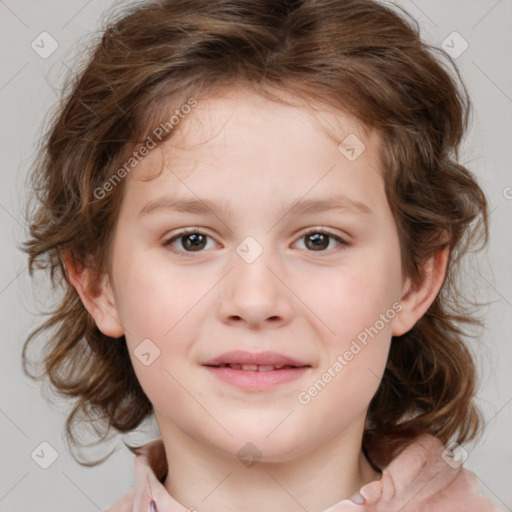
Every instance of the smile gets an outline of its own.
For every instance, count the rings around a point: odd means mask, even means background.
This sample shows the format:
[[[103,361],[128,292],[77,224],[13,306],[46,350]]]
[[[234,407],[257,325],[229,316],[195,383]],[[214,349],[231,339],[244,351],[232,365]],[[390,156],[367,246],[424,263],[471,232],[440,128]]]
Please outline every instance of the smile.
[[[290,366],[255,365],[225,364],[217,366],[204,366],[215,379],[245,391],[256,392],[275,390],[277,386],[282,386],[290,383],[298,379],[311,369],[311,366],[294,367]]]
[[[266,372],[278,370],[283,369],[298,368],[290,365],[256,365],[250,364],[246,365],[238,364],[222,364],[222,365],[214,366],[218,368],[228,367],[235,370],[251,371]]]

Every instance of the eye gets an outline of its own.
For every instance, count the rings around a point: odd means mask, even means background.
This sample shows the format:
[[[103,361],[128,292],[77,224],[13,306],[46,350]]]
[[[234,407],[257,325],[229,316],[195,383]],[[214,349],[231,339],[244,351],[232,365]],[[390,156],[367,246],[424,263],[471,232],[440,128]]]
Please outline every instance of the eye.
[[[211,246],[207,248],[207,243],[208,239],[213,240],[210,236],[196,229],[189,229],[176,233],[175,235],[163,242],[163,246],[168,247],[172,247],[173,252],[187,253],[204,251],[202,249],[215,247],[215,243]],[[325,252],[330,249],[333,249],[331,241],[338,245],[343,245],[347,246],[350,244],[340,237],[321,228],[317,228],[302,235],[298,240],[305,240],[305,248],[310,252]]]
[[[178,252],[201,252],[207,244],[207,239],[212,238],[196,229],[192,229],[190,230],[184,230],[176,234],[172,237],[164,241],[163,245],[166,247],[170,246],[174,247],[173,251]],[[176,242],[180,249],[176,248]]]
[[[301,236],[298,240],[305,240],[306,249],[310,250],[314,252],[325,252],[327,248],[329,250],[330,240],[335,240],[338,245],[349,245],[347,242],[338,236],[331,233],[320,228],[309,231]]]

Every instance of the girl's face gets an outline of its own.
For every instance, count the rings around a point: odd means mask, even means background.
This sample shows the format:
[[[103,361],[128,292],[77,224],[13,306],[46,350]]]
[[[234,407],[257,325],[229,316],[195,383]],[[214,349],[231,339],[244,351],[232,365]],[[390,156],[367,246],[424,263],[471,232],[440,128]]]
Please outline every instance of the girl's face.
[[[362,432],[369,403],[378,388],[385,367],[392,334],[396,334],[403,284],[397,229],[386,199],[378,154],[379,140],[373,131],[366,135],[351,116],[321,110],[315,116],[311,111],[266,100],[248,91],[238,90],[217,98],[201,99],[171,139],[153,149],[126,177],[125,192],[113,240],[112,286],[118,320],[123,329],[137,377],[153,405],[160,431],[221,452],[242,455],[249,450],[269,461],[291,459],[348,433]],[[259,357],[260,371],[205,366],[211,360],[230,362],[223,354],[237,350]],[[264,367],[287,357],[303,368],[274,370]],[[338,140],[330,138],[322,126],[329,128]],[[165,164],[162,175],[152,179]]]

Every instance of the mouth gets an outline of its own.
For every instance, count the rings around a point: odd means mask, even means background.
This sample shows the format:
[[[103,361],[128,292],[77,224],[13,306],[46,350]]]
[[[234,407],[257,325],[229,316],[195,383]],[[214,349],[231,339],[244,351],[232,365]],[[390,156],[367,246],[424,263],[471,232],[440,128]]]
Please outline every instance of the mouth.
[[[269,372],[278,370],[289,369],[294,369],[301,368],[310,367],[310,365],[297,366],[291,365],[268,365],[263,364],[259,365],[253,364],[228,364],[224,363],[219,365],[203,365],[205,366],[209,366],[212,368],[229,368],[235,370],[246,371]]]
[[[273,389],[278,386],[298,379],[308,372],[312,366],[279,353],[271,352],[252,353],[241,351],[235,351],[221,355],[202,364],[216,379],[247,391],[263,391]]]
[[[311,365],[286,355],[269,351],[256,353],[241,350],[237,350],[222,354],[203,363],[204,366],[221,367],[225,367],[229,366],[233,369],[249,371],[271,371],[281,369],[285,367],[298,368]]]

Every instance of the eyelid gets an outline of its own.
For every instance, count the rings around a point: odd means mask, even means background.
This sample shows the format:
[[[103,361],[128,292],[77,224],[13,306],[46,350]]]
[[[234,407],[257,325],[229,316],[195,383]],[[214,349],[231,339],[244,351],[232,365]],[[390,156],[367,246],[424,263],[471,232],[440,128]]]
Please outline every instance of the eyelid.
[[[172,252],[191,256],[195,253],[199,253],[207,252],[203,250],[197,251],[187,251],[174,249],[171,244],[175,241],[190,234],[201,234],[215,241],[214,237],[209,234],[205,228],[191,227],[193,228],[184,228],[175,233],[164,240],[163,245],[165,247],[169,247]],[[294,244],[309,234],[315,234],[319,233],[324,234],[336,240],[340,246],[347,246],[352,245],[344,237],[324,227],[318,226],[316,227],[311,227],[295,235],[295,240]],[[313,254],[317,252],[327,254],[333,250],[323,250],[321,251],[305,251]]]
[[[347,238],[327,228],[320,226],[308,228],[304,231],[300,232],[296,237],[297,239],[295,243],[310,234],[314,234],[319,233],[324,234],[338,241],[340,246],[347,246],[352,245],[345,239]],[[333,250],[325,250],[321,251],[306,251],[309,253],[316,254],[314,253],[325,254],[330,254]]]
[[[312,233],[322,233],[334,237],[332,238],[337,238],[343,241],[345,236],[328,228],[321,226],[314,226],[299,232],[296,236],[299,238]]]
[[[204,235],[209,238],[215,241],[214,237],[207,233],[207,230],[203,228],[193,227],[191,228],[184,228],[178,231],[172,235],[165,238],[162,244],[165,247],[170,249],[173,253],[188,256],[193,256],[196,252],[196,254],[200,254],[204,252],[203,250],[199,251],[188,251],[175,249],[172,245],[175,241],[188,235],[193,234],[199,234]]]

